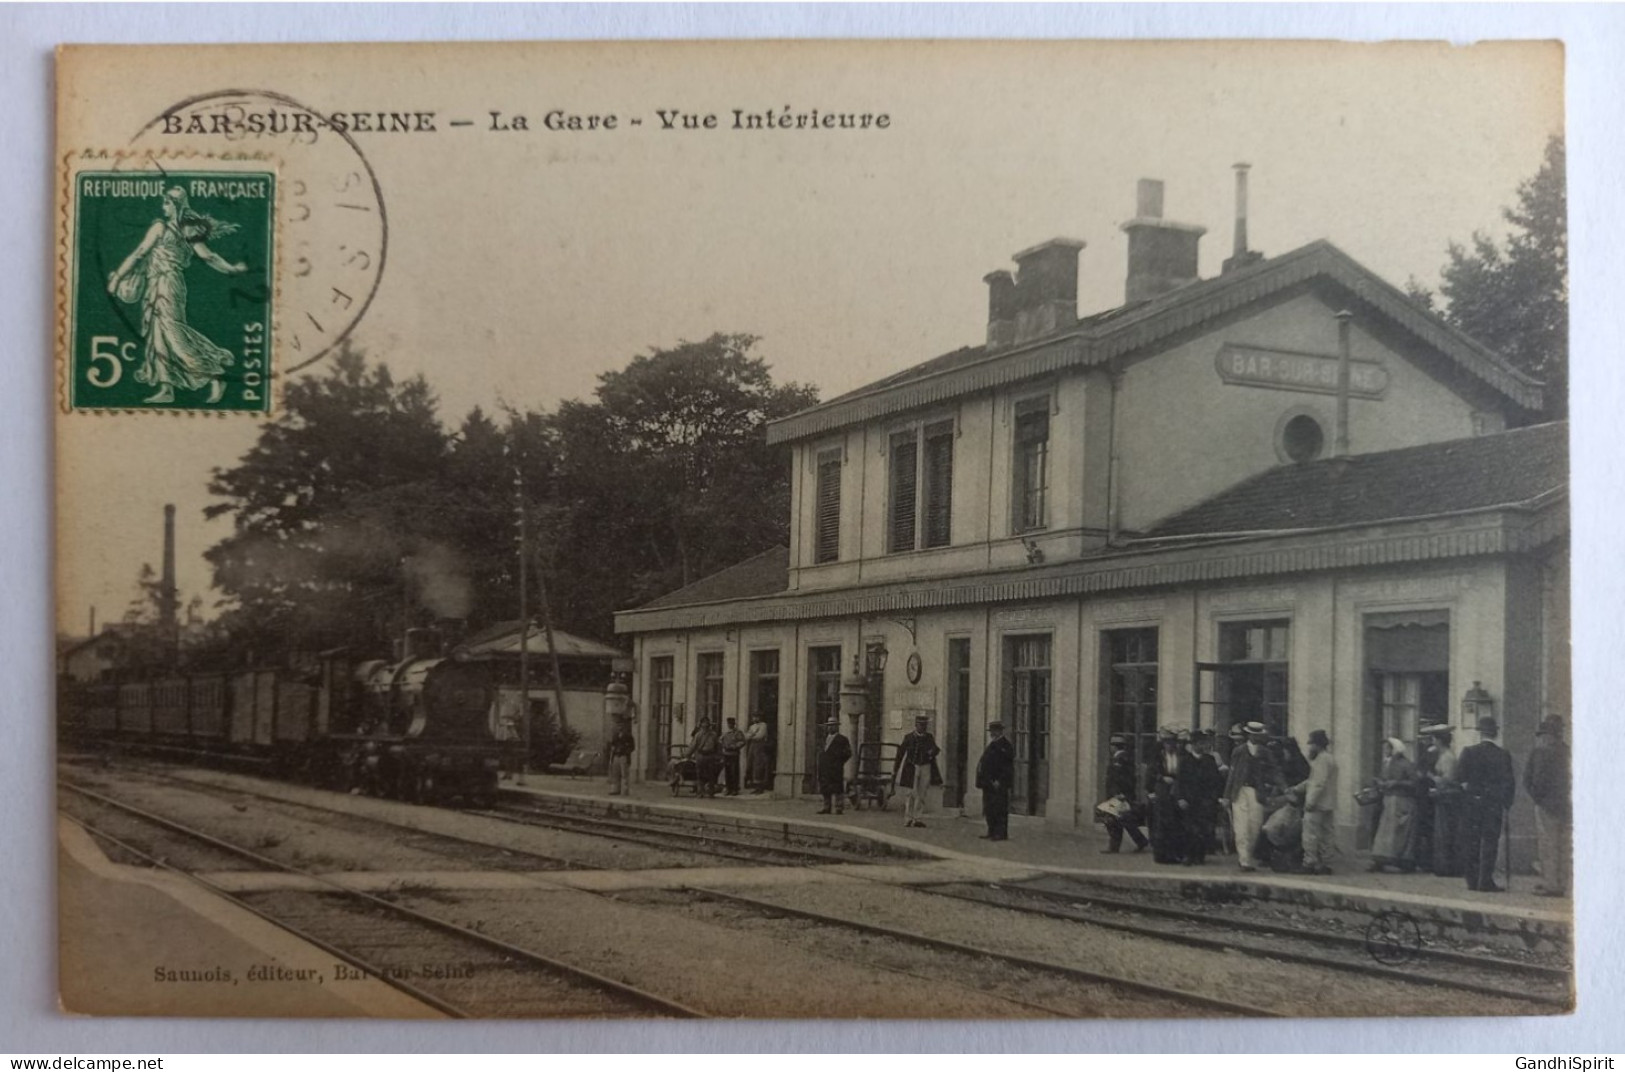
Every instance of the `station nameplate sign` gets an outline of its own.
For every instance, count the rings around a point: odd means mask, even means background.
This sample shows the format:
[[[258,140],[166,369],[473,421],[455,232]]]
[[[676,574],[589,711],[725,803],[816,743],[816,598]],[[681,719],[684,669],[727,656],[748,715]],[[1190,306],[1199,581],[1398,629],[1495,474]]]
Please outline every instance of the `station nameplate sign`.
[[[1339,357],[1224,343],[1218,353],[1215,363],[1221,378],[1225,383],[1305,392],[1335,394],[1338,387]],[[1374,361],[1355,359],[1350,364],[1350,396],[1376,400],[1384,395],[1388,385],[1388,373],[1384,366]]]

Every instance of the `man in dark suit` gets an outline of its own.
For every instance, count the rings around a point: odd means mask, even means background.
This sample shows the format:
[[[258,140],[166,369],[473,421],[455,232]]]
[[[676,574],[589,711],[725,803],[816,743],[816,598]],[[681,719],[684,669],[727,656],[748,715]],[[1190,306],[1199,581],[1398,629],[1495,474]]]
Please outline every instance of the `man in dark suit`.
[[[1189,865],[1203,864],[1213,838],[1218,801],[1225,788],[1225,777],[1220,774],[1217,761],[1209,749],[1215,736],[1212,730],[1200,729],[1191,733],[1189,752],[1185,759],[1175,790],[1186,827],[1185,863]]]
[[[1273,796],[1279,793],[1281,786],[1280,774],[1265,745],[1268,730],[1262,723],[1254,721],[1245,725],[1246,742],[1233,751],[1224,796],[1230,807],[1240,870],[1247,872],[1256,871],[1255,848],[1262,828],[1264,804]]]
[[[1139,806],[1137,800],[1135,762],[1128,746],[1128,738],[1121,735],[1112,735],[1109,742],[1112,752],[1107,771],[1105,789],[1107,799],[1121,798],[1130,808],[1119,816],[1106,818],[1104,824],[1108,834],[1108,847],[1099,851],[1105,854],[1119,853],[1124,831],[1128,832],[1136,847],[1134,851],[1140,852],[1148,845],[1148,839],[1140,828]]]
[[[1008,818],[1015,771],[1014,750],[1012,743],[1004,737],[1002,721],[994,720],[987,726],[992,738],[978,761],[975,778],[975,787],[983,792],[983,809],[988,829],[982,838],[999,841],[1006,840],[1008,836]]]
[[[1515,799],[1516,785],[1512,757],[1498,745],[1498,722],[1487,715],[1478,721],[1479,743],[1467,748],[1461,753],[1457,772],[1464,796],[1461,848],[1466,883],[1469,889],[1484,892],[1505,892],[1493,879],[1505,812]]]
[[[1158,731],[1160,752],[1152,763],[1147,778],[1147,788],[1151,803],[1151,838],[1154,858],[1157,863],[1181,863],[1185,855],[1185,818],[1176,787],[1183,771],[1188,778],[1191,756],[1182,748],[1175,730],[1165,728]]]
[[[1542,881],[1534,889],[1538,896],[1564,896],[1568,888],[1572,815],[1570,795],[1571,787],[1571,764],[1568,746],[1563,737],[1563,719],[1549,715],[1541,722],[1535,746],[1527,759],[1524,776],[1524,788],[1535,802],[1538,845]]]
[[[840,733],[838,719],[832,715],[825,723],[826,734],[817,761],[817,777],[824,804],[817,814],[829,814],[833,808],[834,814],[842,814],[845,796],[845,766],[853,755],[850,740]]]

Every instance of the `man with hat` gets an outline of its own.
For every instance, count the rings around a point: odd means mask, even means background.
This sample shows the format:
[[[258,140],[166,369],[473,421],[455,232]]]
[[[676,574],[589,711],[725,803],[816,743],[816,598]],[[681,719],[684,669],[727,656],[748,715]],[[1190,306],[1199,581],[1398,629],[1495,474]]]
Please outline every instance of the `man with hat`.
[[[1267,730],[1262,723],[1254,721],[1245,724],[1246,741],[1233,754],[1224,795],[1230,809],[1240,871],[1251,872],[1257,869],[1254,850],[1262,828],[1265,803],[1278,791],[1280,780],[1277,768],[1265,746]]]
[[[1108,742],[1113,753],[1108,763],[1105,788],[1107,800],[1120,798],[1130,806],[1119,815],[1109,815],[1103,820],[1109,837],[1108,846],[1100,851],[1104,854],[1119,853],[1124,831],[1128,832],[1135,845],[1135,852],[1143,851],[1149,841],[1140,828],[1139,808],[1136,797],[1135,761],[1129,749],[1129,738],[1120,734],[1113,734]]]
[[[1221,804],[1216,811],[1216,835],[1218,851],[1231,854],[1237,853],[1232,818],[1229,807],[1222,804],[1225,787],[1228,783],[1231,760],[1237,749],[1244,747],[1246,734],[1241,724],[1232,724],[1223,739],[1215,738],[1218,748],[1215,756],[1219,774],[1219,796]]]
[[[1504,814],[1515,798],[1516,784],[1512,758],[1497,742],[1499,727],[1495,717],[1485,716],[1479,719],[1477,726],[1480,742],[1462,751],[1457,771],[1464,795],[1462,845],[1464,875],[1468,889],[1485,892],[1505,892],[1493,881]]]
[[[1430,867],[1435,875],[1442,877],[1460,877],[1462,873],[1460,858],[1460,828],[1461,794],[1458,777],[1459,759],[1453,747],[1453,732],[1447,724],[1431,722],[1420,729],[1419,734],[1425,745],[1420,759],[1419,768],[1427,782],[1426,806],[1430,814],[1431,854],[1421,857],[1419,862]]]
[[[1008,818],[1015,771],[1014,745],[1004,736],[1003,721],[995,720],[988,723],[988,730],[992,738],[978,761],[975,777],[975,787],[983,792],[983,809],[988,831],[980,837],[998,842],[1008,838]]]
[[[1332,874],[1330,862],[1335,849],[1333,819],[1338,783],[1338,770],[1330,751],[1329,736],[1324,729],[1315,729],[1307,737],[1309,769],[1308,777],[1294,788],[1303,794],[1303,822],[1302,835],[1304,872],[1312,874]]]
[[[817,761],[817,778],[824,805],[817,814],[829,814],[833,808],[834,814],[842,814],[845,796],[845,766],[853,755],[850,741],[840,732],[838,716],[831,714],[824,724],[826,734]]]
[[[1177,789],[1186,827],[1186,863],[1193,866],[1203,864],[1213,838],[1219,799],[1225,787],[1225,777],[1220,773],[1218,762],[1210,751],[1215,735],[1211,729],[1197,729],[1189,733],[1189,753]]]
[[[1537,836],[1542,880],[1534,891],[1541,896],[1562,896],[1566,895],[1570,868],[1571,808],[1571,762],[1568,746],[1563,737],[1563,719],[1548,715],[1540,724],[1535,746],[1527,759],[1524,777],[1525,788],[1536,804]]]
[[[1155,862],[1167,864],[1183,862],[1186,848],[1185,819],[1178,788],[1183,773],[1187,779],[1190,756],[1182,749],[1177,732],[1166,727],[1157,731],[1161,749],[1149,772],[1147,789],[1151,800],[1151,840]]]
[[[929,717],[922,714],[916,716],[914,729],[904,737],[899,747],[893,772],[893,792],[899,784],[908,790],[905,802],[905,827],[924,827],[923,816],[927,808],[928,787],[941,785],[943,781],[936,759],[941,751],[929,729]]]

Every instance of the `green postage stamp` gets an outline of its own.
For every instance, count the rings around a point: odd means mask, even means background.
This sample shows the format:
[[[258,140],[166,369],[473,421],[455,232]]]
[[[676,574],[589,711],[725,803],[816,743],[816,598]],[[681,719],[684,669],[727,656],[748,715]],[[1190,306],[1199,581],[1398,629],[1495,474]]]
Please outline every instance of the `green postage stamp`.
[[[72,223],[66,399],[71,410],[164,410],[261,413],[270,411],[274,279],[275,177],[271,172],[234,170],[82,171],[75,175],[69,205]]]

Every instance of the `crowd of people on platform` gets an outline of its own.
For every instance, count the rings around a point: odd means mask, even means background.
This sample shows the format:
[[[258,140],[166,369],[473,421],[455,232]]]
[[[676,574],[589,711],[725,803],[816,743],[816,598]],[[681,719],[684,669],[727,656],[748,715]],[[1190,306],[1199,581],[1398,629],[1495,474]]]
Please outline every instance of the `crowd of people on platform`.
[[[1159,752],[1145,764],[1137,762],[1128,736],[1112,736],[1105,799],[1096,810],[1109,838],[1102,853],[1119,853],[1126,834],[1139,852],[1149,846],[1157,863],[1201,865],[1210,853],[1234,854],[1239,869],[1330,874],[1337,852],[1333,823],[1338,797],[1339,771],[1326,730],[1311,731],[1306,754],[1293,737],[1271,737],[1262,722],[1233,727],[1225,747],[1216,750],[1213,730],[1159,730]],[[1513,802],[1517,785],[1512,757],[1498,744],[1499,724],[1488,716],[1476,725],[1480,742],[1457,753],[1449,725],[1430,724],[1420,727],[1421,755],[1413,758],[1407,742],[1395,737],[1384,741],[1377,776],[1353,796],[1356,804],[1373,812],[1369,870],[1462,877],[1471,891],[1502,892],[1495,875],[1505,814]],[[1565,896],[1570,865],[1570,760],[1559,717],[1541,721],[1537,743],[1526,762],[1522,785],[1535,803],[1542,879],[1537,894]]]

